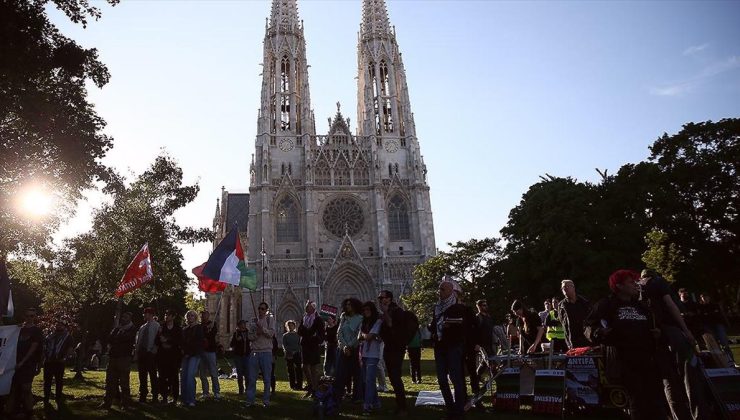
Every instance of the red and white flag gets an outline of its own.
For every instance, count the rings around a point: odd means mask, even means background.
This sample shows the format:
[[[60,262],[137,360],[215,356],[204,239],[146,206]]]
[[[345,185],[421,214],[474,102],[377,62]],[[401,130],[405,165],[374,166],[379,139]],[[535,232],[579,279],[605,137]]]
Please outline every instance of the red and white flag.
[[[150,254],[149,251],[148,244],[147,242],[136,255],[133,260],[128,266],[120,284],[114,294],[119,298],[128,293],[139,288],[153,279]]]

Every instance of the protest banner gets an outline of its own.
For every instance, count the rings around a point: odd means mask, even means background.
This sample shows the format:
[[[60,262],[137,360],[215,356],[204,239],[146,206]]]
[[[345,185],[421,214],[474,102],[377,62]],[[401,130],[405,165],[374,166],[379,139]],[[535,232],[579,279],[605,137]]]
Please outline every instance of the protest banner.
[[[20,327],[15,324],[10,326],[0,326],[0,396],[7,395],[10,393],[11,386],[16,364],[16,353]]]

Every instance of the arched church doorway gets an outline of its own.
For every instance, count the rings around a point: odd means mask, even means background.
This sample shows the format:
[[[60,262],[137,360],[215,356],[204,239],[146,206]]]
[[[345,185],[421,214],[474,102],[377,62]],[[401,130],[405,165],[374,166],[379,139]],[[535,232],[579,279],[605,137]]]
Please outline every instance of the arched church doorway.
[[[353,263],[344,263],[335,270],[326,281],[322,292],[323,303],[338,307],[345,298],[354,297],[362,301],[374,300],[376,291],[372,279],[364,269]]]

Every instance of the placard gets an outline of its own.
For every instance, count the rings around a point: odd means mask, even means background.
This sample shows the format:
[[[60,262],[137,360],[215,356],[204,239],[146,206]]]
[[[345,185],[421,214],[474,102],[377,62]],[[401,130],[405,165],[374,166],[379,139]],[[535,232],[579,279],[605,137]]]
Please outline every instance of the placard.
[[[565,389],[565,370],[537,370],[535,375],[533,413],[544,414],[562,415]]]
[[[580,356],[578,357],[571,357],[567,360],[565,376],[566,395],[569,403],[581,406],[599,406],[599,374],[595,359],[588,356]]]
[[[331,316],[335,318],[336,319],[337,317],[338,309],[337,307],[326,304],[322,304],[321,307],[319,314],[324,320],[326,320]]]
[[[716,369],[705,369],[705,374],[709,382],[713,389],[713,393],[718,403],[726,413],[728,418],[734,420],[740,419],[740,372],[735,368],[718,368]]]
[[[496,380],[496,392],[494,395],[494,406],[497,410],[510,411],[519,411],[520,407],[520,397],[519,393],[520,383],[520,368],[505,368]]]
[[[16,353],[20,327],[16,325],[0,326],[0,396],[9,395],[16,364]]]

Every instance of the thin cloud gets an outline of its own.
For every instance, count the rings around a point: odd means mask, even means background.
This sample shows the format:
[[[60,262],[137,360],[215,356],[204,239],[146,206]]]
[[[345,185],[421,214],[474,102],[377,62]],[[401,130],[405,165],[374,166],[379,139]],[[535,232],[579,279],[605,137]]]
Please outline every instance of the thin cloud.
[[[689,47],[683,51],[682,55],[687,56],[689,56],[694,55],[706,49],[709,45],[708,43],[704,43],[704,44]]]
[[[735,69],[740,68],[740,57],[736,56],[731,56],[723,60],[711,63],[703,68],[697,75],[685,80],[657,87],[653,87],[648,90],[651,95],[662,96],[668,96],[672,97],[681,96],[693,90],[697,87],[708,82],[712,78]]]

